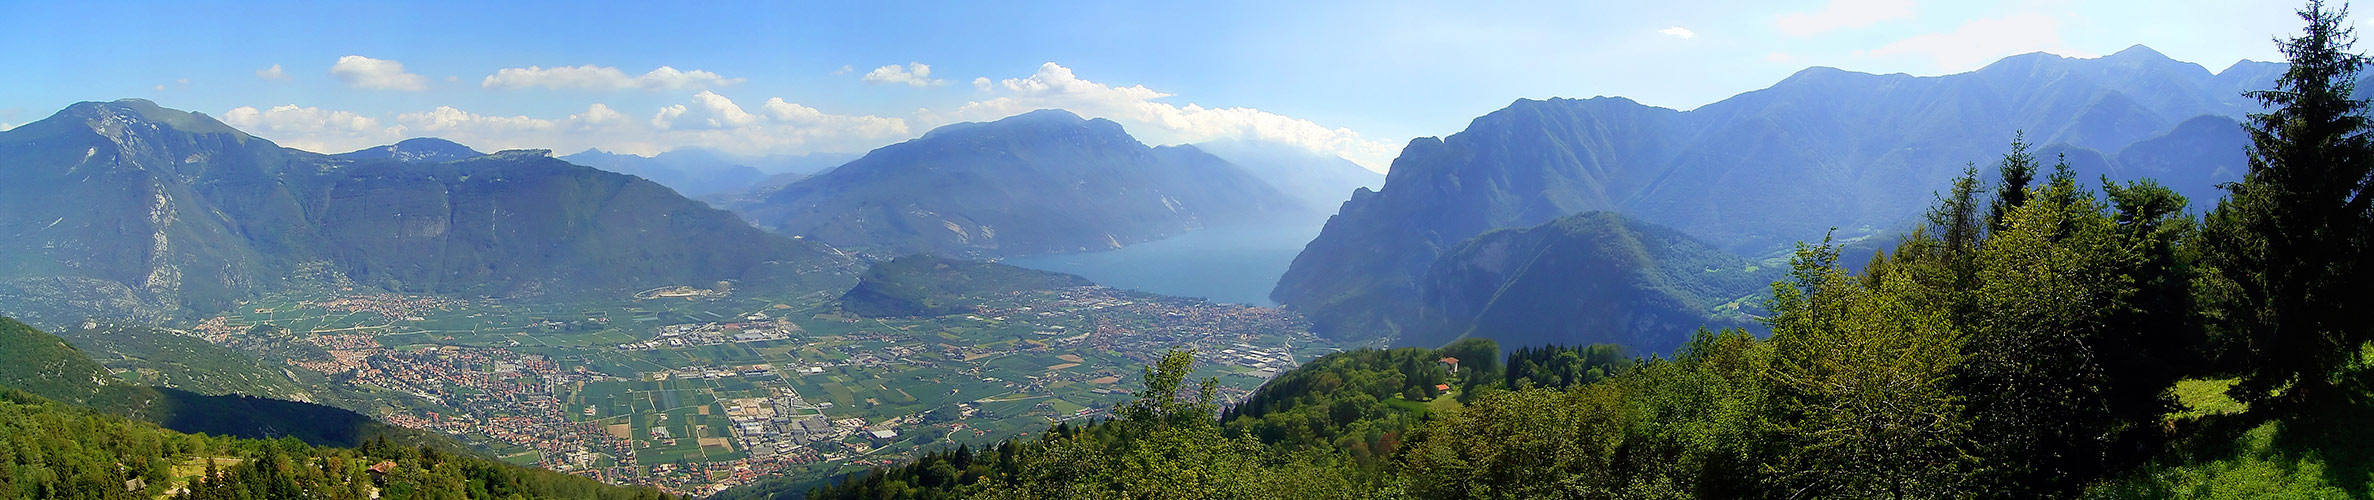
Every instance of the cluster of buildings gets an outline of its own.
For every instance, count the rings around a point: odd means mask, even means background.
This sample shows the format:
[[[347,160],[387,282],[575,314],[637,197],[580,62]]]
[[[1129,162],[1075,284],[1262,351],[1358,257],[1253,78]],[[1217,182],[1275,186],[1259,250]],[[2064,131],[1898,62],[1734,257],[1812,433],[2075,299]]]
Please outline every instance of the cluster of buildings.
[[[1251,369],[1265,377],[1272,376],[1286,369],[1290,369],[1298,364],[1292,353],[1282,348],[1276,349],[1265,349],[1241,342],[1229,348],[1224,348],[1215,353],[1207,352],[1199,354],[1208,362],[1233,364]]]
[[[380,415],[388,423],[489,439],[539,451],[542,466],[617,483],[650,485],[678,493],[712,492],[819,461],[893,459],[909,451],[892,445],[916,434],[987,435],[978,418],[1014,418],[1022,415],[982,415],[993,394],[964,394],[954,411],[902,408],[903,416],[861,414],[806,399],[778,379],[826,375],[830,366],[835,382],[855,388],[869,377],[907,376],[908,366],[938,366],[990,383],[990,392],[1020,398],[1048,398],[1024,413],[1053,421],[1110,417],[1110,408],[1096,408],[1128,393],[1121,381],[1172,347],[1192,347],[1202,362],[1230,365],[1235,372],[1267,378],[1298,363],[1292,346],[1314,341],[1299,316],[1284,310],[1159,297],[1105,287],[1078,287],[1001,302],[971,317],[979,321],[1028,323],[1024,338],[971,343],[936,329],[940,323],[881,321],[882,328],[863,328],[822,338],[793,352],[822,351],[831,360],[780,357],[779,345],[750,346],[768,357],[627,374],[644,380],[747,379],[772,396],[719,400],[728,423],[723,436],[740,454],[707,453],[657,460],[653,444],[678,439],[720,440],[713,416],[705,428],[656,426],[632,430],[614,420],[596,422],[596,407],[563,405],[570,388],[582,382],[619,379],[568,363],[502,348],[444,346],[418,350],[390,350],[365,331],[284,332],[279,337],[318,345],[329,355],[290,363],[362,384],[417,395],[449,414],[417,409]],[[552,351],[565,360],[578,356],[657,359],[634,351],[672,351],[727,344],[794,340],[810,335],[774,310],[738,315],[725,321],[660,325],[644,340],[609,347],[608,341],[577,351]],[[305,307],[367,312],[415,322],[424,311],[467,305],[459,300],[393,295],[366,295],[303,303]],[[210,339],[248,337],[243,328],[214,317],[196,328]],[[586,327],[610,329],[609,321],[541,322],[522,328],[567,333]],[[1017,351],[1038,352],[1032,359],[1057,358],[1050,366],[1015,369],[996,360]],[[685,287],[647,291],[649,298],[700,297],[722,292]],[[1223,399],[1242,399],[1243,388],[1225,387]],[[995,412],[1016,412],[1029,405],[995,405]]]
[[[445,297],[383,293],[344,295],[321,301],[301,301],[296,304],[297,308],[316,307],[332,312],[364,312],[376,314],[385,318],[409,321],[421,321],[424,313],[435,310],[441,310],[468,305],[466,300]],[[257,310],[258,314],[271,312],[266,310]]]
[[[571,420],[555,389],[561,385],[599,378],[582,370],[562,370],[547,356],[517,353],[502,348],[468,348],[450,346],[406,352],[382,349],[355,349],[350,352],[366,353],[361,367],[345,371],[353,382],[412,394],[464,412],[449,415],[430,411],[418,416],[392,412],[379,417],[392,424],[460,435],[475,435],[539,451],[542,465],[562,471],[581,472],[592,470],[600,456],[610,456],[617,463],[633,465],[633,439],[608,433],[598,424]]]
[[[772,366],[764,364],[741,366],[689,367],[642,373],[642,378],[649,380],[719,379],[736,377],[751,378],[761,378],[777,375],[776,371]],[[821,371],[821,368],[808,367],[812,369]]]
[[[623,351],[646,351],[667,348],[714,345],[730,343],[773,341],[790,339],[800,329],[789,321],[772,320],[761,312],[747,315],[742,322],[677,324],[660,327],[655,337],[641,342],[618,344],[617,349]]]
[[[731,423],[731,435],[751,458],[764,459],[795,452],[817,442],[836,441],[848,437],[858,428],[836,425],[814,406],[787,390],[781,390],[776,397],[739,399],[726,402],[726,415]]]

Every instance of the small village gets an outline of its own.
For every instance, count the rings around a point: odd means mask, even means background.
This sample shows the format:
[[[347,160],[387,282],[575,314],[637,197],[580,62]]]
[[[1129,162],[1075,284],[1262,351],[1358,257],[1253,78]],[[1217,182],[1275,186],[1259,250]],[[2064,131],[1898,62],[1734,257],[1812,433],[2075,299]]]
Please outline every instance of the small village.
[[[390,295],[337,296],[250,307],[245,315],[208,318],[190,332],[197,337],[281,359],[290,367],[319,373],[366,391],[392,395],[373,415],[396,425],[438,431],[489,447],[508,460],[626,484],[642,484],[682,493],[709,493],[779,472],[829,470],[891,462],[946,441],[980,444],[1033,433],[1053,423],[1110,417],[1114,406],[1129,399],[1137,370],[1176,346],[1195,350],[1206,370],[1223,379],[1217,394],[1226,402],[1240,401],[1263,380],[1331,348],[1304,331],[1300,317],[1282,310],[1213,303],[1090,286],[994,298],[970,313],[939,318],[859,318],[824,309],[788,309],[778,305],[737,305],[714,294],[688,294],[671,288],[639,301],[691,301],[677,317],[717,316],[715,320],[661,323],[621,320],[634,310],[569,315],[562,308],[502,330],[477,327],[468,334],[421,334],[416,324],[485,321],[495,304]],[[586,345],[577,339],[629,335],[626,342]]]

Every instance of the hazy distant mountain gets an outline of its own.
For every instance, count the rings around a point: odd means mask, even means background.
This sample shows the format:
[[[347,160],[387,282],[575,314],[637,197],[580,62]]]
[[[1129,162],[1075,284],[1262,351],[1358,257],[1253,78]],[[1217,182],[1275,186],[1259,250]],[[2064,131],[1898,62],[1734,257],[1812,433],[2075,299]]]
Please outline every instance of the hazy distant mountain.
[[[670,284],[705,284],[725,279],[763,282],[820,281],[819,287],[843,287],[855,264],[824,247],[761,232],[726,212],[709,208],[648,181],[562,162],[541,151],[511,151],[437,163],[402,163],[385,159],[348,160],[290,149],[239,132],[205,115],[171,110],[140,100],[76,104],[47,119],[0,133],[0,161],[11,181],[0,185],[0,304],[11,311],[79,311],[146,321],[185,311],[218,311],[238,299],[281,286],[299,268],[338,272],[363,284],[399,290],[512,296],[585,293]],[[400,156],[415,149],[400,144],[386,150]]]
[[[1166,237],[1209,225],[1262,222],[1268,216],[1309,210],[1236,166],[1190,146],[1150,148],[1128,135],[1118,124],[1104,119],[1086,120],[1063,110],[1043,110],[985,123],[965,123],[941,127],[920,138],[878,149],[859,159],[788,186],[737,210],[760,226],[833,244],[894,254],[929,253],[947,256],[995,257],[1101,250]]]
[[[810,176],[830,170],[862,156],[856,153],[837,153],[818,152],[793,155],[736,156],[730,155],[720,155],[725,159],[743,165],[748,165],[772,176],[789,173]]]
[[[1385,175],[1368,170],[1341,157],[1317,153],[1295,145],[1274,142],[1243,140],[1223,140],[1196,144],[1196,148],[1240,166],[1253,175],[1306,206],[1317,209],[1316,218],[1321,221],[1357,189],[1382,187]]]
[[[1340,336],[1390,335],[1408,325],[1419,295],[1418,278],[1435,258],[1461,241],[1496,228],[1530,226],[1582,211],[1613,210],[1645,222],[1669,226],[1738,254],[1771,255],[1800,240],[1817,240],[1831,227],[1847,238],[1901,229],[1934,199],[1933,194],[1970,164],[1990,165],[2002,155],[2016,130],[2043,150],[2076,152],[2071,161],[2120,179],[2147,173],[2185,194],[2204,193],[2232,167],[2230,154],[2184,151],[2193,144],[2229,144],[2241,132],[2218,123],[2260,109],[2240,92],[2265,85],[2274,73],[2259,65],[2238,65],[2222,76],[2138,46],[2098,59],[2073,59],[2044,54],[2017,55],[1970,73],[1933,77],[1863,74],[1828,68],[1810,68],[1766,88],[1683,112],[1618,98],[1523,100],[1475,120],[1466,130],[1448,137],[1414,139],[1396,160],[1383,190],[1357,192],[1282,278],[1272,297],[1304,311],[1323,333]]]
[[[1422,278],[1417,322],[1400,343],[1433,347],[1467,336],[1487,337],[1511,345],[1565,345],[1622,344],[1638,352],[1662,352],[1677,346],[1698,328],[1755,327],[1751,318],[1736,309],[1741,299],[1762,294],[1781,273],[1712,247],[1672,229],[1634,221],[1612,212],[1585,212],[1528,228],[1495,230],[1461,242],[1431,264]]]
[[[672,151],[649,157],[634,155],[609,153],[591,149],[575,154],[559,157],[561,160],[614,172],[638,176],[670,188],[688,197],[696,198],[713,194],[745,190],[766,178],[767,174],[749,166],[733,163],[706,151],[692,150]]]
[[[447,140],[436,138],[412,138],[390,145],[379,146],[331,156],[339,159],[356,160],[392,160],[409,163],[416,162],[436,162],[451,161],[480,156],[484,154],[466,146]]]
[[[2162,135],[2132,144],[2119,151],[2114,159],[2117,171],[2109,174],[2120,179],[2148,178],[2157,179],[2190,199],[2197,213],[2205,210],[2226,193],[2216,185],[2227,182],[2239,182],[2248,168],[2249,135],[2240,122],[2221,116],[2201,116],[2184,122]]]

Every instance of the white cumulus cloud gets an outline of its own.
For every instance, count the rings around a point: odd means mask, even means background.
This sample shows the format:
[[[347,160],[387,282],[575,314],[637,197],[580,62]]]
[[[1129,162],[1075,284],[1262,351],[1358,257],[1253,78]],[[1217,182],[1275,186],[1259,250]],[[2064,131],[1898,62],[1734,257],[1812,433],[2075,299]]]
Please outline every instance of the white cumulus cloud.
[[[914,87],[920,87],[944,85],[947,81],[930,78],[931,68],[927,64],[912,62],[904,67],[895,64],[878,67],[862,76],[862,81],[871,84],[903,84]]]
[[[1307,120],[1245,107],[1211,108],[1192,103],[1181,106],[1160,101],[1172,96],[1141,85],[1113,86],[1079,78],[1071,69],[1049,61],[1031,76],[990,83],[985,79],[975,80],[975,86],[1000,95],[991,99],[971,102],[947,112],[919,110],[921,121],[935,125],[964,121],[992,120],[1039,109],[1060,108],[1088,117],[1103,117],[1122,123],[1132,135],[1152,144],[1194,143],[1222,139],[1263,140],[1297,145],[1316,152],[1337,155],[1381,173],[1400,149],[1395,145],[1370,140],[1347,128],[1329,128]]]
[[[777,123],[819,130],[839,130],[861,137],[903,137],[911,133],[906,120],[868,115],[836,115],[825,113],[814,108],[786,101],[777,97],[770,99],[761,106],[762,111]]]
[[[1830,0],[1821,10],[1813,12],[1790,12],[1778,16],[1775,21],[1780,32],[1790,36],[1809,36],[1840,29],[1867,27],[1883,21],[1913,17],[1914,12],[1912,0]]]
[[[555,117],[491,114],[444,106],[381,118],[356,113],[290,105],[261,110],[244,106],[224,113],[224,122],[284,145],[317,152],[345,152],[421,136],[441,137],[488,150],[515,149],[550,149],[562,155],[594,147],[613,152],[647,155],[687,147],[700,147],[735,154],[756,155],[862,151],[913,136],[905,119],[862,115],[837,115],[773,97],[753,112],[724,96],[703,90],[686,102],[659,107],[651,120],[639,120],[606,104],[594,103],[581,112]]]
[[[1689,39],[1694,38],[1695,34],[1692,30],[1677,26],[1660,29],[1659,33],[1684,39]]]
[[[569,119],[595,126],[604,126],[621,123],[626,119],[625,115],[601,103],[596,103],[589,106],[587,112],[570,116]]]
[[[727,78],[715,73],[701,70],[683,71],[665,65],[641,75],[630,75],[614,67],[583,65],[585,66],[544,68],[535,66],[523,68],[506,68],[482,79],[482,88],[513,89],[535,87],[558,89],[629,90],[685,90],[728,86],[744,82],[744,78]]]
[[[405,128],[399,125],[387,125],[375,118],[351,112],[297,106],[292,104],[261,109],[243,106],[226,111],[221,118],[223,122],[248,133],[274,140],[281,145],[311,151],[329,153],[345,152],[388,143],[404,138]]]
[[[290,78],[285,73],[281,66],[276,63],[267,68],[258,70],[254,73],[260,78],[268,80],[286,80]]]
[[[383,90],[418,91],[427,90],[427,79],[419,75],[407,72],[401,62],[377,59],[356,55],[349,55],[339,58],[329,71],[331,75],[356,88]]]
[[[1857,55],[1878,57],[1899,56],[1929,57],[1939,72],[1950,73],[1969,71],[2006,56],[2039,51],[2074,57],[2083,57],[2092,55],[2063,47],[2057,17],[2033,13],[2023,13],[2002,17],[1973,20],[1950,32],[1929,33],[1906,38],[1872,50],[1855,52]]]
[[[418,134],[450,138],[480,136],[490,132],[516,132],[525,131],[548,132],[560,129],[564,124],[559,122],[522,116],[491,116],[472,113],[448,106],[439,106],[429,111],[399,114],[396,121]]]

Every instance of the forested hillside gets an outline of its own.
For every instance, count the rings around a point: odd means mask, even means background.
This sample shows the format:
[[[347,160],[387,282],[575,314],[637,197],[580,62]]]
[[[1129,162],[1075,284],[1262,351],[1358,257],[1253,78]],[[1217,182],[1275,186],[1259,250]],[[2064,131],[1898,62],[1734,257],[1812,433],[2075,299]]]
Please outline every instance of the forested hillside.
[[[1526,228],[1496,230],[1471,238],[1444,252],[1419,280],[1419,300],[1415,323],[1404,329],[1398,345],[1437,346],[1462,337],[1483,337],[1514,345],[1551,344],[1617,344],[1644,352],[1665,352],[1683,343],[1694,329],[1752,327],[1757,297],[1779,272],[1710,246],[1670,228],[1645,223],[1611,212],[1584,212]]]
[[[950,259],[924,254],[917,254],[875,263],[861,276],[858,284],[841,296],[842,307],[852,313],[868,317],[938,316],[972,312],[982,298],[1009,295],[1017,292],[1095,285],[1090,280],[1074,275],[1033,270],[999,264]]]
[[[333,157],[282,147],[201,114],[165,108],[141,99],[77,103],[45,119],[0,131],[0,161],[9,175],[0,192],[0,279],[0,313],[48,326],[72,325],[92,317],[154,324],[227,309],[237,302],[310,282],[321,271],[350,278],[360,286],[405,292],[504,297],[567,297],[732,280],[746,288],[843,289],[857,270],[851,258],[813,242],[775,236],[651,182],[555,160],[538,149],[481,155],[448,141],[420,140]]]
[[[2310,27],[2281,46],[2293,61],[2273,90],[2251,94],[2271,110],[2253,117],[2249,171],[2200,211],[2177,192],[2149,180],[2094,183],[2060,161],[2048,165],[2016,139],[1988,177],[1973,168],[1946,186],[1921,225],[1884,253],[1850,257],[1829,241],[1799,244],[1785,278],[1771,285],[1767,336],[1702,330],[1669,357],[1628,358],[1602,347],[1522,349],[1496,364],[1497,349],[1464,342],[1445,350],[1364,351],[1332,355],[1280,376],[1244,404],[1223,411],[1184,381],[1193,355],[1179,351],[1147,370],[1146,387],[1116,420],[1001,444],[993,452],[958,449],[812,491],[815,498],[2363,498],[2374,496],[2374,454],[2367,451],[2374,414],[2374,315],[2374,255],[2374,139],[2352,85],[2367,59],[2351,53],[2343,15],[2319,2],[2302,12]],[[1860,273],[1847,271],[1847,259],[1867,260]]]

